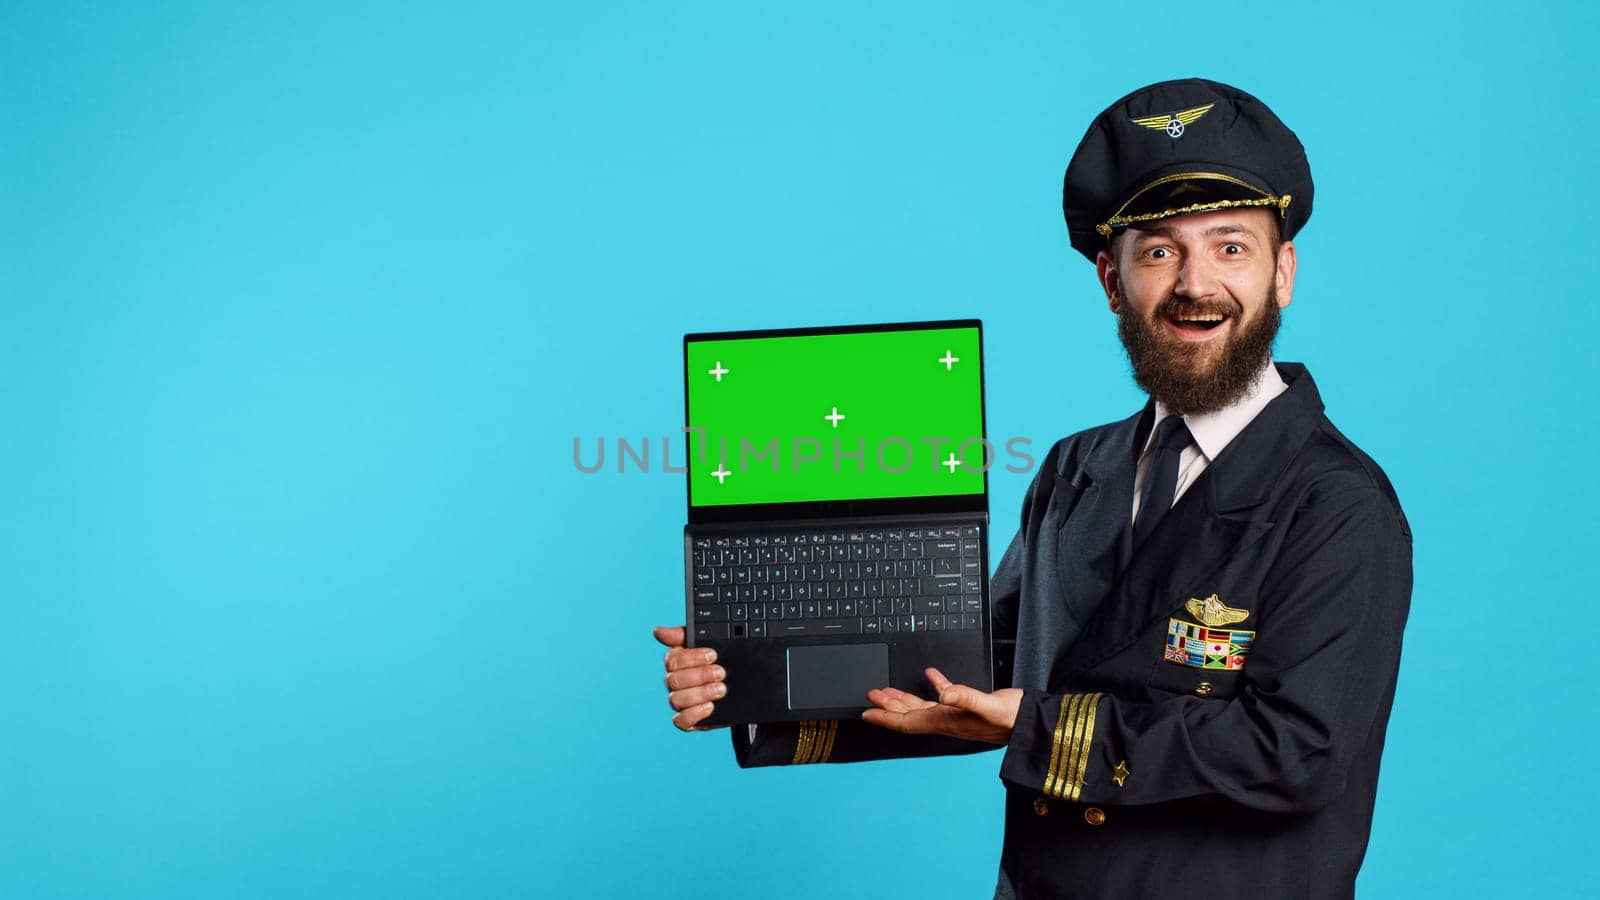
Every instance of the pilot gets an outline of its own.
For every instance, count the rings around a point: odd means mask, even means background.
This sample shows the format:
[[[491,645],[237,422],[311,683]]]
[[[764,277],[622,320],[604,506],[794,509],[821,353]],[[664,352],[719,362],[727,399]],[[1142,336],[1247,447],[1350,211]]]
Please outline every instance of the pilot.
[[[1331,423],[1307,367],[1271,359],[1281,311],[1294,299],[1298,234],[1312,212],[1313,185],[1302,143],[1264,103],[1236,88],[1198,78],[1148,85],[1116,101],[1093,121],[1065,171],[1063,205],[1071,246],[1091,262],[1147,403],[1129,418],[1062,438],[1046,455],[1025,497],[1018,532],[998,565],[991,586],[997,691],[950,683],[930,668],[927,697],[889,688],[871,691],[861,721],[735,726],[732,739],[740,766],[855,761],[999,749],[1007,812],[996,897],[1150,898],[1206,894],[1254,897],[1350,897],[1367,844],[1411,589],[1411,535],[1394,491],[1382,470]],[[693,731],[730,687],[711,650],[685,648],[682,628],[661,628],[674,725]]]

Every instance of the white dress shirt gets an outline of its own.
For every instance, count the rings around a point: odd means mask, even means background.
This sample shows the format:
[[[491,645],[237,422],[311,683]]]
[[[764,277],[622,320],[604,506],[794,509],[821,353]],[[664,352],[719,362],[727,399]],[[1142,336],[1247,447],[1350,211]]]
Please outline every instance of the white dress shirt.
[[[1173,498],[1174,504],[1225,447],[1275,398],[1288,387],[1269,358],[1241,399],[1217,412],[1184,416],[1184,421],[1194,441],[1180,453],[1178,477]],[[1154,442],[1157,428],[1170,414],[1161,402],[1155,403],[1155,418],[1142,450],[1136,473],[1133,495],[1132,518],[1137,520],[1142,492],[1150,464],[1155,455]]]

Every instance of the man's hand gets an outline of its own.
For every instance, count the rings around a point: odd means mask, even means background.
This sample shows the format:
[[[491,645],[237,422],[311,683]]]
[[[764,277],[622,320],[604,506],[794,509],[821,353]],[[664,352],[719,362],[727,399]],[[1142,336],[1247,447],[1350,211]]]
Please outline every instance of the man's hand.
[[[893,688],[873,689],[866,697],[877,708],[865,710],[862,720],[899,732],[911,734],[939,734],[961,739],[1003,744],[1009,742],[1023,692],[1015,688],[986,693],[964,685],[953,684],[935,668],[927,668],[925,675],[938,692],[938,701],[929,701]]]
[[[671,721],[682,731],[701,731],[723,726],[701,726],[697,724],[710,715],[713,709],[713,701],[726,695],[725,670],[715,663],[716,652],[709,648],[685,648],[685,627],[656,627],[653,632],[655,639],[669,648],[665,658],[665,682],[669,703],[676,712]]]

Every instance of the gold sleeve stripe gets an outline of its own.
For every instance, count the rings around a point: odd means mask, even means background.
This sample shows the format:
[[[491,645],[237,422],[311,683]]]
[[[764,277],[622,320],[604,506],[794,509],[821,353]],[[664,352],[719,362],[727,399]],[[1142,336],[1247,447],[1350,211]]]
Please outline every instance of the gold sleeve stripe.
[[[826,723],[826,737],[817,758],[813,762],[827,762],[831,754],[839,724],[837,720],[831,720]]]
[[[1070,697],[1063,697],[1060,705],[1057,724],[1053,733],[1052,751],[1042,791],[1050,795],[1056,779],[1056,774],[1061,754],[1061,737],[1067,714]]]
[[[1092,745],[1097,704],[1104,694],[1088,694],[1065,695],[1062,700],[1058,723],[1054,733],[1051,759],[1044,786],[1044,792],[1050,796],[1076,801],[1080,795],[1090,750]]]
[[[1069,747],[1072,732],[1078,719],[1078,713],[1082,700],[1082,695],[1068,695],[1063,698],[1062,705],[1066,714],[1064,720],[1058,728],[1055,739],[1055,751],[1059,756],[1059,761],[1053,766],[1051,788],[1047,793],[1053,796],[1060,796],[1060,792],[1064,789],[1066,774],[1066,764],[1069,757]]]
[[[792,762],[794,764],[801,764],[807,762],[815,736],[815,722],[810,720],[804,720],[799,723],[799,730],[796,748]]]
[[[797,742],[792,764],[806,764],[826,762],[830,757],[838,727],[838,721],[803,720],[799,724]]]
[[[1102,695],[1097,692],[1088,699],[1084,713],[1084,734],[1071,783],[1071,800],[1077,801],[1086,779],[1086,769],[1092,742],[1098,703]]]
[[[1083,713],[1086,705],[1092,701],[1088,695],[1080,695],[1073,712],[1073,720],[1069,729],[1070,735],[1063,755],[1062,774],[1057,783],[1057,796],[1067,799],[1073,799],[1076,773],[1076,761],[1080,753],[1081,746],[1084,741],[1084,720]]]

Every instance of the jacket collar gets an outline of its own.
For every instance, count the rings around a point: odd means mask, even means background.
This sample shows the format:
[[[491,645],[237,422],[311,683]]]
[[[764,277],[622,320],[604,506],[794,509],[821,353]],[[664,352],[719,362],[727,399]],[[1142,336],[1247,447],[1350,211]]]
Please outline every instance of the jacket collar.
[[[1211,460],[1203,477],[1209,482],[1217,512],[1232,512],[1256,506],[1264,500],[1272,484],[1319,421],[1324,407],[1315,383],[1303,363],[1276,363],[1276,369],[1288,387],[1262,410]],[[1148,401],[1141,412],[1113,426],[1111,433],[1088,453],[1081,465],[1093,483],[1113,483],[1123,475],[1131,486],[1131,474],[1151,430],[1156,413],[1154,401]]]
[[[1277,367],[1288,388],[1265,408],[1211,463],[1202,477],[1210,477],[1216,511],[1220,513],[1236,512],[1261,505],[1289,464],[1321,420],[1324,406],[1311,375],[1302,364],[1281,362]]]

